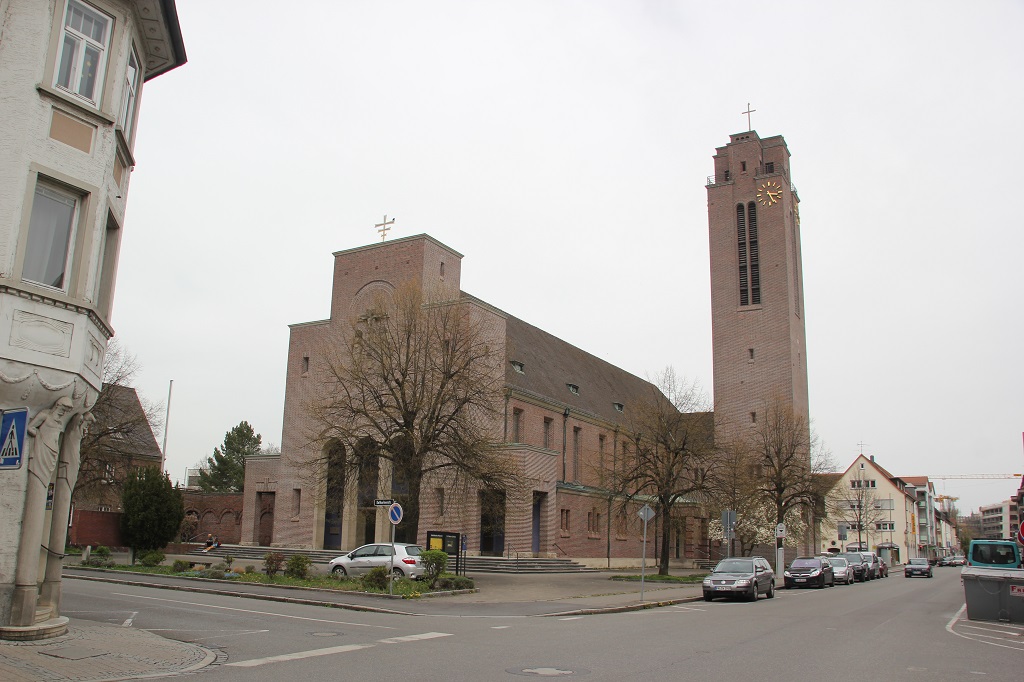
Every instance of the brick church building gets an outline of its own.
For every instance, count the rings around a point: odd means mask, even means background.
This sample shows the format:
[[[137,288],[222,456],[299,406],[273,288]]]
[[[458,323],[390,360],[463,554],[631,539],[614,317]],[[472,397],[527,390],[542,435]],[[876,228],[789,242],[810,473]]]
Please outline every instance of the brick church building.
[[[643,500],[624,508],[607,489],[604,473],[622,450],[630,407],[654,389],[651,384],[461,290],[461,253],[427,235],[418,235],[335,252],[331,311],[329,319],[291,325],[281,454],[247,459],[240,538],[243,544],[348,550],[368,542],[389,540],[391,529],[384,508],[374,508],[372,498],[349,484],[340,496],[327,494],[326,483],[309,477],[303,463],[322,454],[307,435],[317,430],[308,406],[327,376],[323,349],[362,313],[375,292],[393,290],[410,280],[425,288],[444,287],[452,300],[467,304],[494,329],[503,355],[504,422],[493,426],[528,483],[528,490],[514,499],[487,500],[484,493],[463,496],[453,513],[442,489],[421,488],[418,543],[424,544],[429,530],[464,533],[469,554],[567,557],[596,566],[635,565],[643,550],[637,511]],[[782,137],[760,139],[753,131],[732,136],[728,145],[717,150],[714,175],[708,182],[714,353],[715,420],[724,429],[736,429],[753,419],[768,395],[783,395],[800,414],[807,415],[807,388],[796,192],[789,179],[789,154]],[[679,560],[707,558],[707,510],[693,500],[675,507],[668,556]],[[656,556],[657,528],[651,528],[647,556]],[[377,482],[376,496],[391,497],[386,483]]]

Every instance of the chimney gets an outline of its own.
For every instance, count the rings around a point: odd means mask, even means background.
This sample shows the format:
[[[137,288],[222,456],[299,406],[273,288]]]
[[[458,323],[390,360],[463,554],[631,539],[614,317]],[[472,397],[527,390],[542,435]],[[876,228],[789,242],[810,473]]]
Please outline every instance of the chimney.
[[[873,464],[874,463],[875,459],[874,455],[870,455],[870,460]]]

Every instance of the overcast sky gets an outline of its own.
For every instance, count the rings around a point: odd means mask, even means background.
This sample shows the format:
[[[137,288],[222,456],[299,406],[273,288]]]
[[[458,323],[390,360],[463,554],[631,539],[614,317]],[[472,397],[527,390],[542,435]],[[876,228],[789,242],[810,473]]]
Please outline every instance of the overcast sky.
[[[1022,213],[1024,4],[1014,0],[975,2],[694,2],[562,0],[296,2],[177,0],[188,64],[145,84],[113,317],[118,338],[143,366],[136,386],[151,401],[163,403],[174,380],[166,451],[172,480],[212,453],[230,428],[247,419],[267,443],[280,443],[288,325],[328,317],[333,252],[380,241],[373,224],[395,217],[391,238],[427,233],[463,254],[462,289],[642,378],[669,366],[712,392],[712,366],[706,182],[715,148],[747,128],[747,103],[760,136],[784,135],[800,197],[810,399],[813,428],[844,469],[862,449],[897,476],[1024,472],[1020,239],[1024,233]],[[1008,498],[1018,486],[1013,480],[939,480],[937,492],[958,497],[963,511]]]

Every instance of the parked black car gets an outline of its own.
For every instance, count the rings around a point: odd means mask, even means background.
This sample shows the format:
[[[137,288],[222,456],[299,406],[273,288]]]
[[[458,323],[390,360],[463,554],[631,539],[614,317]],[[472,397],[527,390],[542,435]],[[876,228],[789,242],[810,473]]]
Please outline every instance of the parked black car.
[[[850,552],[838,555],[847,560],[854,570],[854,579],[859,582],[864,582],[867,578],[867,562],[861,553],[857,552]]]
[[[797,557],[785,571],[784,578],[786,588],[816,586],[822,588],[835,585],[834,573],[831,564],[828,559],[817,557]]]

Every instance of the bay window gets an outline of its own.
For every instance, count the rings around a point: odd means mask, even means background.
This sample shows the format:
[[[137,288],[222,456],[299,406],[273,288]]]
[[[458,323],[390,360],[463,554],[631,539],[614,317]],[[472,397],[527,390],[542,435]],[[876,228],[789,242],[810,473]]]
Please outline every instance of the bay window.
[[[22,276],[23,280],[65,290],[70,250],[80,202],[79,197],[40,182],[35,191],[26,244]]]

